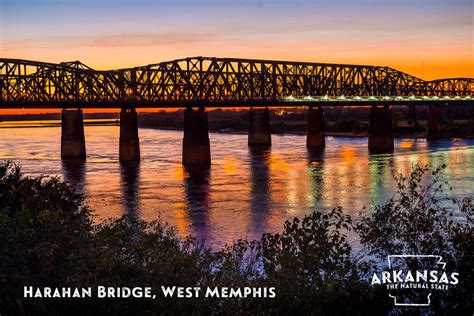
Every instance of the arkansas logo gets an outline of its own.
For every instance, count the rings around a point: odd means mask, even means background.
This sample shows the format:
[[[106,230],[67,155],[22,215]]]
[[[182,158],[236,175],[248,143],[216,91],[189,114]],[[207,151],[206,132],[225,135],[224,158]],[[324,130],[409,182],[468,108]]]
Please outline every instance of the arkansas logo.
[[[446,270],[446,262],[444,262],[442,256],[436,255],[388,255],[387,260],[388,268],[380,272],[374,272],[371,278],[371,284],[385,286],[389,293],[389,297],[393,299],[395,306],[429,306],[431,302],[431,296],[434,291],[447,291],[453,286],[459,283],[459,273]]]

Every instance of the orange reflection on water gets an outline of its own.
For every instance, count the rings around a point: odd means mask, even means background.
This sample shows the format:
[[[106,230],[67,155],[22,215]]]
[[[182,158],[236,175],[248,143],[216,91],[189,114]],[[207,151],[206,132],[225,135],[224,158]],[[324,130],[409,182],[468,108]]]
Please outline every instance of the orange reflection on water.
[[[186,170],[184,168],[181,164],[177,164],[174,169],[173,175],[175,179],[180,180],[184,178],[187,174]]]
[[[344,144],[333,154],[340,158],[323,164],[321,179],[322,177],[322,185],[324,192],[321,197],[321,204],[327,207],[344,206],[342,207],[354,206],[357,201],[353,201],[353,197],[366,192],[370,184],[370,177],[362,177],[358,175],[359,171],[368,169],[368,163],[367,159],[359,159],[359,155],[366,155],[365,149],[358,148],[350,144]],[[353,209],[348,209],[345,211],[352,212],[359,211],[355,208]]]
[[[460,153],[456,150],[453,150],[449,152],[449,166],[453,167],[451,168],[456,168],[457,165],[462,164],[465,162],[464,156],[459,154]]]
[[[412,141],[401,141],[399,144],[400,148],[407,149],[413,148],[414,144],[414,142]]]
[[[292,217],[296,215],[298,205],[307,198],[306,197],[305,193],[307,189],[307,182],[300,179],[298,175],[305,172],[307,166],[302,160],[299,164],[292,163],[296,160],[293,153],[284,151],[286,152],[278,153],[272,152],[270,155],[270,163],[269,167],[270,171],[270,177],[281,179],[281,181],[271,182],[271,198],[273,202],[290,205],[285,211],[288,215]],[[292,161],[291,165],[288,161]]]
[[[352,146],[343,146],[341,153],[341,158],[344,164],[351,164],[356,162],[355,153],[355,148]]]
[[[224,173],[227,175],[234,175],[238,172],[236,171],[237,159],[236,161],[235,157],[229,156],[225,156],[224,158],[223,156],[223,161]]]
[[[289,164],[287,163],[282,155],[275,153],[272,152],[270,156],[270,171],[273,172],[278,171],[283,172],[287,172],[289,169]]]
[[[176,228],[179,235],[180,236],[187,236],[191,233],[188,229],[191,223],[190,222],[189,218],[186,213],[185,208],[186,210],[186,206],[184,202],[175,202],[172,207],[174,212],[175,221],[174,224]]]

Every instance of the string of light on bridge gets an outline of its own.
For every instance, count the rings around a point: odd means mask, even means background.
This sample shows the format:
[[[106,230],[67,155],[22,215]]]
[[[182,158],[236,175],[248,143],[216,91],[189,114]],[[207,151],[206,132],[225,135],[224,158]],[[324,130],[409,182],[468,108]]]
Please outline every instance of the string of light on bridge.
[[[332,101],[339,102],[337,101],[352,102],[365,102],[380,101],[384,102],[391,101],[437,101],[470,100],[474,100],[474,96],[445,96],[441,97],[437,96],[383,96],[384,97],[376,96],[330,96],[327,95],[323,96],[307,96],[303,97],[295,96],[287,96],[283,98],[283,101],[288,102],[328,102]]]

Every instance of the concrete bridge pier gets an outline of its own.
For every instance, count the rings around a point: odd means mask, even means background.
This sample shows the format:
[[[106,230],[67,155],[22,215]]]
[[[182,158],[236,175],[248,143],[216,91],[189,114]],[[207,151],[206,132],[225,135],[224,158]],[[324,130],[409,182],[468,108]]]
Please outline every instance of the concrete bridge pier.
[[[370,111],[369,127],[368,146],[370,152],[377,153],[389,152],[393,150],[394,146],[394,140],[392,130],[392,110],[390,106],[385,106],[381,107],[373,106]]]
[[[63,109],[61,115],[61,159],[86,159],[86,151],[84,131],[83,118],[83,114],[81,109],[73,110],[69,110]]]
[[[434,140],[439,139],[443,137],[442,115],[442,111],[440,106],[438,105],[430,105],[428,106],[427,115],[427,124],[426,131],[427,137],[426,135],[427,140]]]
[[[210,165],[211,161],[210,144],[208,132],[208,122],[207,113],[203,107],[201,107],[196,111],[189,107],[184,112],[184,132],[182,154],[182,165]]]
[[[137,117],[136,108],[122,108],[120,115],[120,129],[119,152],[119,161],[140,161],[140,150],[138,130]]]
[[[325,145],[324,120],[323,109],[319,106],[315,108],[310,106],[308,112],[307,138],[306,144],[308,149],[315,150],[320,150],[324,149]]]
[[[249,114],[249,123],[248,146],[271,146],[270,114],[268,108],[262,109],[264,110],[251,108]]]

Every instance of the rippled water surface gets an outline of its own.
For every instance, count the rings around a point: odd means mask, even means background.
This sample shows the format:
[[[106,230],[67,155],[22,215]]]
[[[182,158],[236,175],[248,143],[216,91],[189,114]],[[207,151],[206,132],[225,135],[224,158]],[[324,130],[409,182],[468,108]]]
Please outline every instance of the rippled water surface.
[[[31,175],[48,174],[61,176],[79,192],[84,192],[88,203],[95,212],[97,221],[125,214],[151,220],[160,217],[176,227],[180,235],[192,235],[205,240],[208,245],[218,247],[239,238],[258,238],[263,232],[280,231],[284,220],[307,213],[314,209],[327,210],[340,205],[346,212],[356,216],[365,205],[384,201],[392,195],[392,172],[408,172],[414,163],[427,164],[434,167],[444,164],[448,166],[445,173],[456,196],[472,195],[474,184],[474,140],[448,140],[429,143],[422,139],[406,139],[396,140],[394,153],[387,155],[368,155],[367,138],[341,138],[327,137],[325,151],[320,154],[309,154],[305,147],[305,137],[296,135],[279,136],[272,135],[273,146],[267,150],[250,150],[247,145],[247,135],[211,133],[212,167],[208,170],[187,170],[181,166],[182,131],[139,129],[142,160],[139,164],[119,164],[118,159],[119,126],[86,126],[87,162],[61,162],[60,155],[60,127],[26,128],[0,128],[0,159],[12,159],[21,163],[25,172]]]

